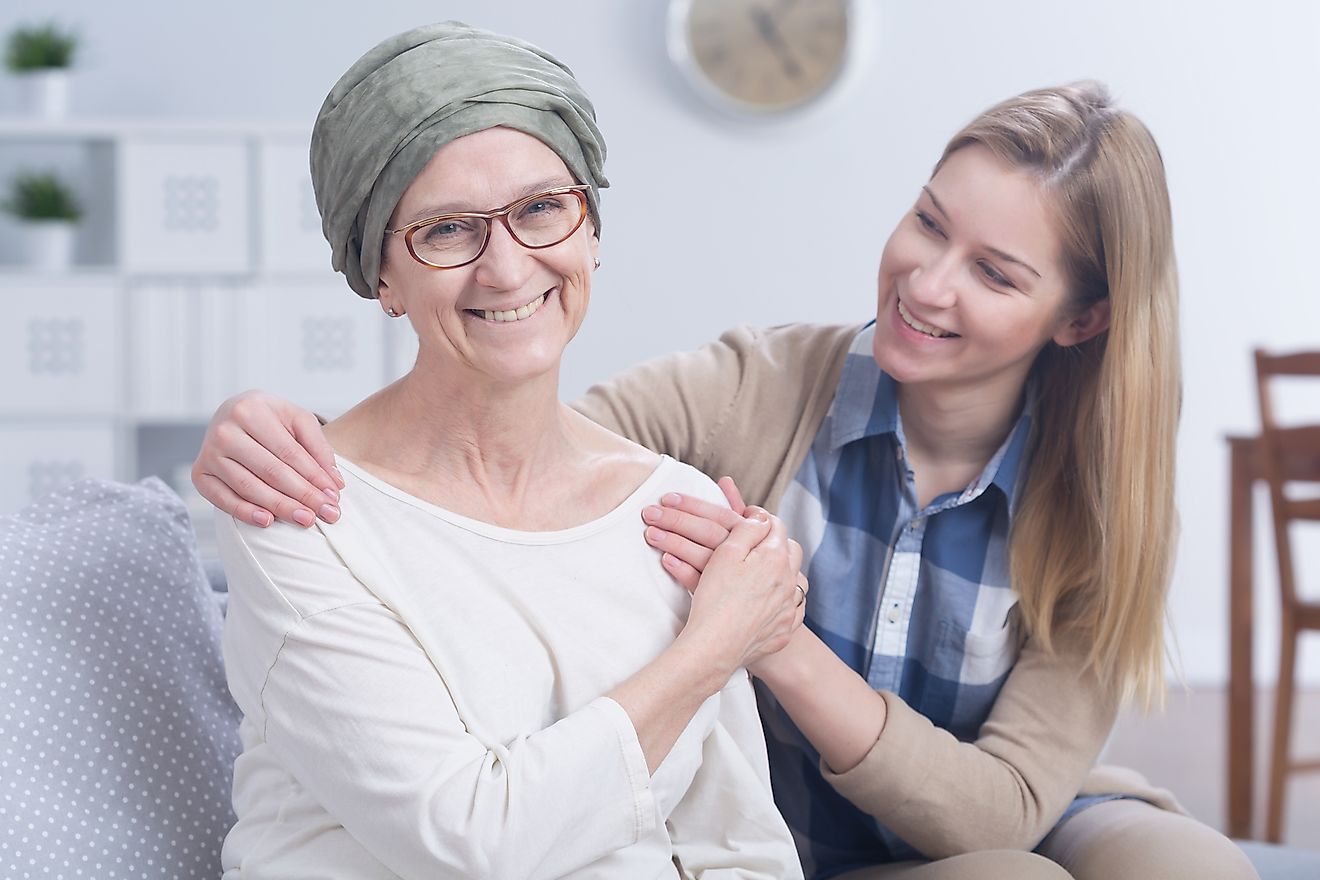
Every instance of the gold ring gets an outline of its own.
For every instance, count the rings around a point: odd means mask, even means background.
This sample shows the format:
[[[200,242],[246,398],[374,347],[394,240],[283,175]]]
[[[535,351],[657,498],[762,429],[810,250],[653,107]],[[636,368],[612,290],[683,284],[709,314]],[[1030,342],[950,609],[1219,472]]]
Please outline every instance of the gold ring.
[[[799,599],[795,607],[801,607],[806,600],[806,592],[800,584],[795,584],[795,587],[798,591],[800,595]]]

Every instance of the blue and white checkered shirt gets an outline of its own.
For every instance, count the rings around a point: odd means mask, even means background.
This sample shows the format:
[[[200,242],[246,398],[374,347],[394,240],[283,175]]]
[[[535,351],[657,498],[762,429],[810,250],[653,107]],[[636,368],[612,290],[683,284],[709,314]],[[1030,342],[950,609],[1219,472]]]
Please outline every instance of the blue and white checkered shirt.
[[[1015,494],[1030,430],[1030,413],[1025,411],[977,479],[963,491],[942,495],[919,510],[898,408],[896,382],[877,367],[872,356],[873,325],[866,326],[850,348],[832,405],[778,512],[804,549],[804,566],[812,585],[807,604],[807,625],[876,689],[895,692],[909,705],[965,742],[975,739],[1017,657],[1018,640],[1007,618],[1017,599],[1009,585],[1007,544]],[[776,799],[797,841],[807,878],[827,878],[852,868],[921,857],[915,850],[837,793],[819,773],[819,756],[764,687],[758,684]]]

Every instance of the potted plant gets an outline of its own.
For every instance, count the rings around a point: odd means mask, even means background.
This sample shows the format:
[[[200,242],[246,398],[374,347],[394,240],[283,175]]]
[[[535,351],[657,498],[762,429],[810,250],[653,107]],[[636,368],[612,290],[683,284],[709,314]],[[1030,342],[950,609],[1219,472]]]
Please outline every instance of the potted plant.
[[[24,248],[27,264],[35,268],[51,271],[65,270],[71,265],[75,225],[83,212],[75,196],[56,174],[48,172],[40,173],[29,172],[20,174],[13,179],[9,198],[0,206],[19,220],[24,239]]]
[[[5,50],[5,63],[9,70],[20,78],[25,87],[28,107],[33,114],[45,118],[58,118],[63,116],[67,107],[69,74],[78,41],[75,34],[51,23],[44,25],[16,28],[8,37]]]

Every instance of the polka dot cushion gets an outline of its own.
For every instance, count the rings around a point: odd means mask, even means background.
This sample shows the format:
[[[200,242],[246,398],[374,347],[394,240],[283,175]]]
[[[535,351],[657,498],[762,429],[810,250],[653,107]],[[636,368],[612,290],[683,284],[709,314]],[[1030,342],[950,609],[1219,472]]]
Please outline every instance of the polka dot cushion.
[[[53,493],[13,516],[0,518],[0,878],[217,878],[221,843],[233,820],[230,798],[232,764],[240,748],[237,733],[239,714],[228,693],[220,654],[221,612],[196,554],[193,534],[182,501],[163,483],[153,477],[134,486],[85,479]]]

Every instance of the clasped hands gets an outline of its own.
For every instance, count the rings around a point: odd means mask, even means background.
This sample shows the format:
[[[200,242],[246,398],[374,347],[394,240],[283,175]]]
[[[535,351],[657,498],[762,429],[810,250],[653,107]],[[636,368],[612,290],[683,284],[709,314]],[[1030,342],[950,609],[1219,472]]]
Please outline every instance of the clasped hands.
[[[693,594],[693,606],[688,627],[699,626],[704,618],[729,624],[737,620],[759,630],[745,640],[750,644],[739,664],[759,676],[758,665],[787,646],[802,623],[809,584],[801,570],[802,546],[787,536],[783,522],[763,509],[746,505],[733,479],[725,476],[718,483],[730,507],[679,493],[666,494],[659,505],[646,506],[642,514],[647,544],[661,551],[661,564],[676,581]]]

